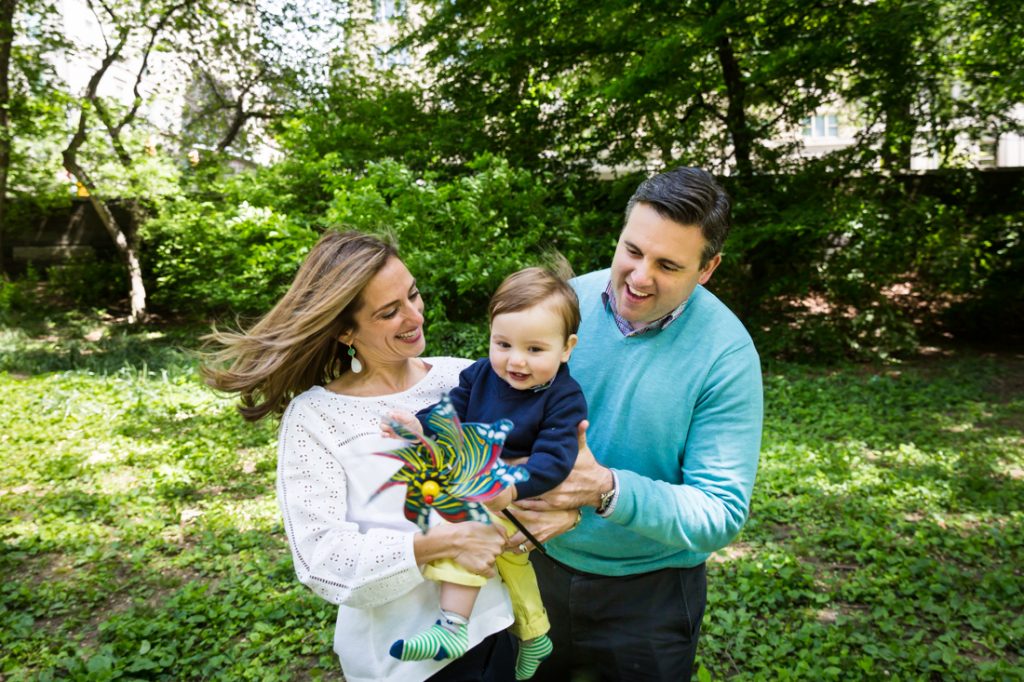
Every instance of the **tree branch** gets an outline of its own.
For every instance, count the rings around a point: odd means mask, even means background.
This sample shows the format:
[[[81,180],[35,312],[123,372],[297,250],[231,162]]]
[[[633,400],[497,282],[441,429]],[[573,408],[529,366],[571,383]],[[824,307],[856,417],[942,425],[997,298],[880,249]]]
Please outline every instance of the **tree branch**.
[[[116,123],[104,103],[96,95],[96,89],[92,89],[89,98],[96,110],[98,116],[105,127],[115,152],[121,164],[127,168],[134,161],[121,140],[121,134],[125,126],[131,123],[136,117],[142,102],[140,90],[141,83],[148,70],[148,61],[158,38],[175,13],[188,5],[188,0],[184,0],[167,9],[160,17],[155,26],[151,28],[149,38],[142,54],[142,59],[136,74],[133,90],[133,103],[127,113]],[[122,26],[122,39],[117,51],[124,45],[130,30]]]
[[[133,106],[117,126],[118,135],[123,127],[134,119],[142,102],[140,87],[142,80],[148,69],[148,61],[158,37],[172,17],[177,11],[189,6],[189,0],[183,0],[177,4],[171,6],[160,18],[156,26],[151,29],[149,40],[143,51],[142,60],[133,87]]]
[[[62,153],[67,168],[71,172],[71,168],[67,166],[68,160],[74,163],[78,150],[87,138],[88,107],[98,99],[96,95],[99,84],[112,63],[118,58],[127,40],[127,33],[122,33],[120,41],[113,50],[108,51],[99,68],[94,72],[87,85],[84,98],[89,104],[81,107],[77,128],[68,145]]]

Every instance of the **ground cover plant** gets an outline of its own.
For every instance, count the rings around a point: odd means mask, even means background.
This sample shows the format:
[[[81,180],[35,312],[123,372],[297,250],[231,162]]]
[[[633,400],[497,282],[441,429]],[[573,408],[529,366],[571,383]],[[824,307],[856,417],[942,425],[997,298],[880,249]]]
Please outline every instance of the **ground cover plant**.
[[[336,610],[296,583],[274,497],[275,424],[244,425],[229,401],[202,386],[192,357],[181,348],[195,347],[197,330],[162,327],[132,331],[98,314],[33,312],[34,318],[7,315],[0,327],[0,675],[7,680],[89,679],[339,679],[330,644]],[[1024,355],[959,353],[890,364],[825,367],[770,364],[766,376],[766,429],[752,517],[738,540],[709,564],[709,603],[699,657],[698,679],[928,679],[983,680],[1024,679],[1024,597],[1020,560],[1024,534]]]

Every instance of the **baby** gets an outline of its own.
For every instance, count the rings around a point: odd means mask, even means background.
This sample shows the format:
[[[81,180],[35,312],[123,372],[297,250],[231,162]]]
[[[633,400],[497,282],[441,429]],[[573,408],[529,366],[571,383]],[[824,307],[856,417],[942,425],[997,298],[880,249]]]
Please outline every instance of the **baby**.
[[[576,294],[562,276],[534,266],[517,272],[504,279],[489,304],[490,334],[489,355],[461,372],[459,386],[449,393],[452,404],[462,422],[490,423],[505,418],[514,422],[501,454],[503,459],[528,458],[520,463],[529,473],[529,480],[510,487],[486,504],[494,512],[505,508],[519,498],[537,497],[558,485],[572,470],[578,450],[577,426],[586,416],[586,403],[580,387],[570,375],[566,364],[577,341],[580,314]],[[426,565],[424,576],[440,582],[441,616],[435,625],[409,639],[395,641],[390,654],[402,660],[457,658],[466,652],[468,645],[467,627],[479,588],[486,580],[447,559]],[[515,673],[517,680],[529,679],[553,648],[547,633],[550,627],[528,556],[522,544],[520,553],[507,552],[498,557],[495,566],[509,590],[515,618],[511,631],[520,641]],[[394,413],[389,416],[410,430],[421,434],[432,405],[414,416],[410,413]],[[514,533],[517,529],[503,517],[491,517]]]

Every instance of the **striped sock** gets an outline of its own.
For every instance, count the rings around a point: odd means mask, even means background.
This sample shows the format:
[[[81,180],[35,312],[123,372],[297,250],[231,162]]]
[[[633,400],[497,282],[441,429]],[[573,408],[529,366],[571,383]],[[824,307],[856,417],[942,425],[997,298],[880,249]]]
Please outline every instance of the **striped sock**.
[[[390,651],[391,656],[404,661],[413,661],[432,659],[436,660],[453,659],[461,657],[468,650],[468,629],[466,624],[454,623],[455,629],[447,628],[439,619],[435,625],[407,640],[398,640],[391,646]]]
[[[515,680],[526,680],[532,678],[540,664],[553,652],[553,645],[549,637],[545,634],[531,640],[520,643],[515,666]]]

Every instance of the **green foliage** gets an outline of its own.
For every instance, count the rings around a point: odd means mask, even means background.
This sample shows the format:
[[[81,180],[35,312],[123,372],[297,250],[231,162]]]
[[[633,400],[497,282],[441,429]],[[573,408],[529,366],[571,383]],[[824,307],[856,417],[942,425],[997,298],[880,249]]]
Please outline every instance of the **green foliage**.
[[[25,337],[2,353],[11,375],[0,373],[0,398],[16,410],[4,411],[2,488],[19,490],[0,499],[0,518],[6,549],[0,560],[4,580],[0,598],[0,667],[6,679],[98,679],[167,677],[245,679],[288,679],[301,670],[322,676],[337,668],[329,651],[333,610],[295,582],[273,495],[274,460],[273,425],[245,426],[228,400],[213,395],[199,381],[192,362],[162,335],[129,333],[100,325],[102,338],[90,341],[78,326],[60,326],[63,342],[48,347]],[[80,347],[70,370],[65,347],[70,344]],[[18,330],[4,328],[8,338]]]
[[[316,232],[295,222],[266,205],[254,205],[247,202],[182,200],[164,205],[161,215],[146,224],[145,233],[149,246],[149,270],[155,282],[151,298],[157,305],[181,314],[200,315],[224,312],[254,316],[267,311],[286,290],[303,258],[318,237]]]
[[[365,175],[338,175],[333,201],[326,214],[326,223],[371,232],[388,232],[397,237],[403,257],[416,278],[425,299],[431,343],[455,349],[469,356],[486,354],[486,309],[491,294],[506,276],[523,267],[540,263],[549,251],[558,250],[573,263],[591,264],[596,245],[583,237],[584,214],[572,211],[551,176],[513,168],[503,159],[483,155],[468,165],[469,174],[446,181],[433,174],[418,174],[394,161],[368,164]]]
[[[952,22],[958,27],[957,35],[959,39],[955,53],[956,72],[964,87],[961,101],[973,114],[967,121],[980,134],[997,134],[1004,131],[1020,132],[1024,123],[1016,118],[1007,104],[1024,102],[1024,76],[1020,69],[1010,68],[1007,60],[1024,52],[1024,10],[1011,0],[975,0],[974,2],[956,3],[949,10]]]
[[[422,22],[392,21],[395,29],[411,29],[386,57],[352,48],[370,38],[366,15],[323,0],[314,12],[293,2],[269,11],[258,3],[205,0],[186,13],[180,3],[118,1],[100,16],[109,36],[132,35],[124,46],[111,39],[108,56],[139,64],[144,44],[193,69],[180,138],[162,138],[144,114],[151,101],[82,100],[65,89],[43,54],[78,50],[62,37],[51,1],[18,3],[10,107],[13,147],[10,193],[43,205],[68,198],[58,174],[70,110],[83,114],[87,137],[77,155],[105,199],[135,200],[135,219],[161,214],[147,232],[146,274],[157,308],[196,315],[263,312],[282,290],[315,233],[338,219],[356,227],[394,229],[428,291],[434,338],[467,352],[481,349],[482,304],[502,273],[536,259],[547,245],[564,250],[579,272],[606,265],[631,179],[595,182],[593,170],[656,169],[686,162],[728,172],[737,206],[737,229],[712,286],[741,314],[767,354],[803,358],[882,357],[908,353],[941,322],[961,336],[1020,335],[1024,309],[1020,205],[997,216],[972,204],[971,179],[947,196],[921,194],[890,173],[906,170],[914,148],[935,152],[941,167],[963,167],[962,142],[983,145],[1022,124],[1013,118],[1024,94],[1019,67],[1024,18],[1020,3],[1008,0],[806,3],[793,0],[665,3],[423,2]],[[798,160],[787,140],[802,118],[842,102],[861,131],[851,147],[816,161]],[[100,302],[112,279],[96,266],[74,266],[53,273],[60,290],[85,306]],[[224,181],[229,151],[250,153],[260,133],[273,133],[287,154],[273,166]],[[204,146],[202,168],[185,168],[184,150]],[[324,49],[339,21],[348,39],[341,50]],[[142,91],[161,91],[148,73]],[[4,220],[23,225],[18,207]]]
[[[848,367],[831,372],[780,365],[766,379],[766,421],[761,469],[754,495],[754,508],[741,542],[720,553],[709,572],[709,602],[701,661],[719,677],[750,679],[1020,679],[1020,650],[1024,629],[1014,547],[1024,540],[1024,512],[1020,472],[1024,450],[1018,435],[1021,421],[1020,361],[938,359],[908,366],[875,369]]]
[[[5,275],[0,278],[0,322],[8,323],[16,319],[19,314],[23,314],[31,310],[36,302],[34,290],[38,284],[38,276],[34,269],[30,267],[27,273],[21,278],[17,280],[12,280]]]
[[[502,158],[483,155],[454,175],[417,171],[397,161],[370,162],[361,173],[348,172],[327,158],[301,169],[293,162],[216,181],[197,174],[192,181],[216,189],[214,197],[173,201],[147,227],[147,271],[153,272],[153,298],[159,308],[198,316],[228,314],[259,315],[267,310],[285,289],[321,226],[392,233],[424,291],[432,344],[452,348],[469,357],[482,354],[486,337],[485,309],[491,293],[503,277],[520,267],[542,261],[549,250],[561,251],[579,273],[608,267],[622,220],[622,210],[641,175],[605,182],[582,175],[558,175],[515,168]],[[734,201],[734,229],[726,244],[724,261],[709,285],[746,322],[764,356],[807,360],[864,359],[911,355],[924,340],[949,331],[963,338],[1010,338],[1024,331],[1006,311],[1024,310],[1022,207],[991,208],[992,197],[1015,191],[1012,176],[994,184],[982,174],[964,172],[918,177],[869,176],[853,178],[822,163],[796,174],[725,180]]]
[[[50,291],[82,308],[97,306],[119,299],[128,289],[128,276],[122,261],[85,259],[72,261],[47,268],[47,277]]]
[[[296,582],[274,495],[274,423],[246,424],[229,400],[204,388],[184,347],[195,347],[198,330],[141,331],[108,324],[93,315],[35,316],[0,331],[0,538],[0,674],[11,680],[88,679],[334,679],[339,667],[330,647],[336,610]],[[1021,679],[1024,599],[1019,573],[1019,549],[1024,543],[1023,365],[1018,357],[963,357],[876,366],[845,366],[829,370],[781,364],[767,373],[764,448],[750,519],[740,538],[709,563],[709,600],[698,657],[698,680]]]
[[[60,167],[60,150],[66,134],[68,98],[61,88],[55,61],[46,57],[69,48],[68,42],[62,31],[59,9],[49,0],[21,0],[14,5],[13,31],[15,38],[11,47],[11,56],[4,79],[10,100],[6,103],[9,129],[0,133],[9,135],[11,143],[7,192],[8,198],[17,197],[24,203],[31,201],[45,205],[67,197],[67,183],[61,183],[56,172]]]
[[[429,111],[422,86],[406,82],[388,70],[367,76],[363,69],[336,63],[335,68],[345,76],[332,80],[326,87],[326,92],[307,107],[282,120],[278,126],[278,137],[298,166],[329,167],[345,171],[360,171],[368,163],[387,158],[393,158],[412,168],[422,170],[440,165],[441,160],[453,157],[471,158],[477,152],[459,138],[459,133],[445,129],[453,123],[443,111]]]
[[[405,41],[423,50],[436,74],[427,96],[434,110],[445,112],[466,149],[500,154],[525,167],[601,162],[644,167],[673,165],[682,161],[745,176],[797,166],[786,141],[804,116],[839,105],[862,127],[851,156],[860,171],[909,169],[913,147],[936,153],[942,167],[964,166],[963,137],[976,141],[1021,126],[1012,113],[1021,101],[1021,71],[1015,68],[1024,20],[1020,5],[1007,0],[847,2],[820,4],[783,0],[738,2],[622,3],[507,1],[483,3],[449,0],[426,2],[425,20]]]
[[[1023,309],[1024,299],[1021,283],[1023,207],[993,202],[1014,188],[1010,175],[1002,181],[974,172],[951,172],[943,175],[890,177],[874,175],[852,178],[824,167],[809,167],[803,173],[742,181],[726,180],[734,199],[734,229],[725,247],[725,261],[711,283],[748,325],[764,355],[822,361],[842,357],[862,359],[912,354],[924,339],[951,332],[962,338],[1010,339],[1023,331],[1018,316],[997,313]]]
[[[449,179],[434,173],[419,174],[394,160],[368,164],[364,173],[343,172],[324,162],[316,179],[317,191],[331,199],[322,203],[300,193],[311,178],[285,178],[279,170],[245,174],[217,183],[218,197],[207,200],[184,199],[165,204],[161,215],[146,224],[147,270],[153,275],[152,299],[160,308],[191,314],[227,313],[253,315],[267,311],[283,292],[318,234],[309,224],[393,234],[399,242],[404,258],[417,277],[427,303],[433,341],[476,356],[483,349],[487,300],[503,278],[515,270],[540,261],[553,249],[561,252],[582,271],[607,264],[620,219],[617,215],[612,230],[602,227],[608,217],[600,210],[573,206],[574,191],[593,192],[593,188],[511,167],[502,159],[484,156],[468,164],[466,174]],[[596,236],[584,239],[584,231]]]

